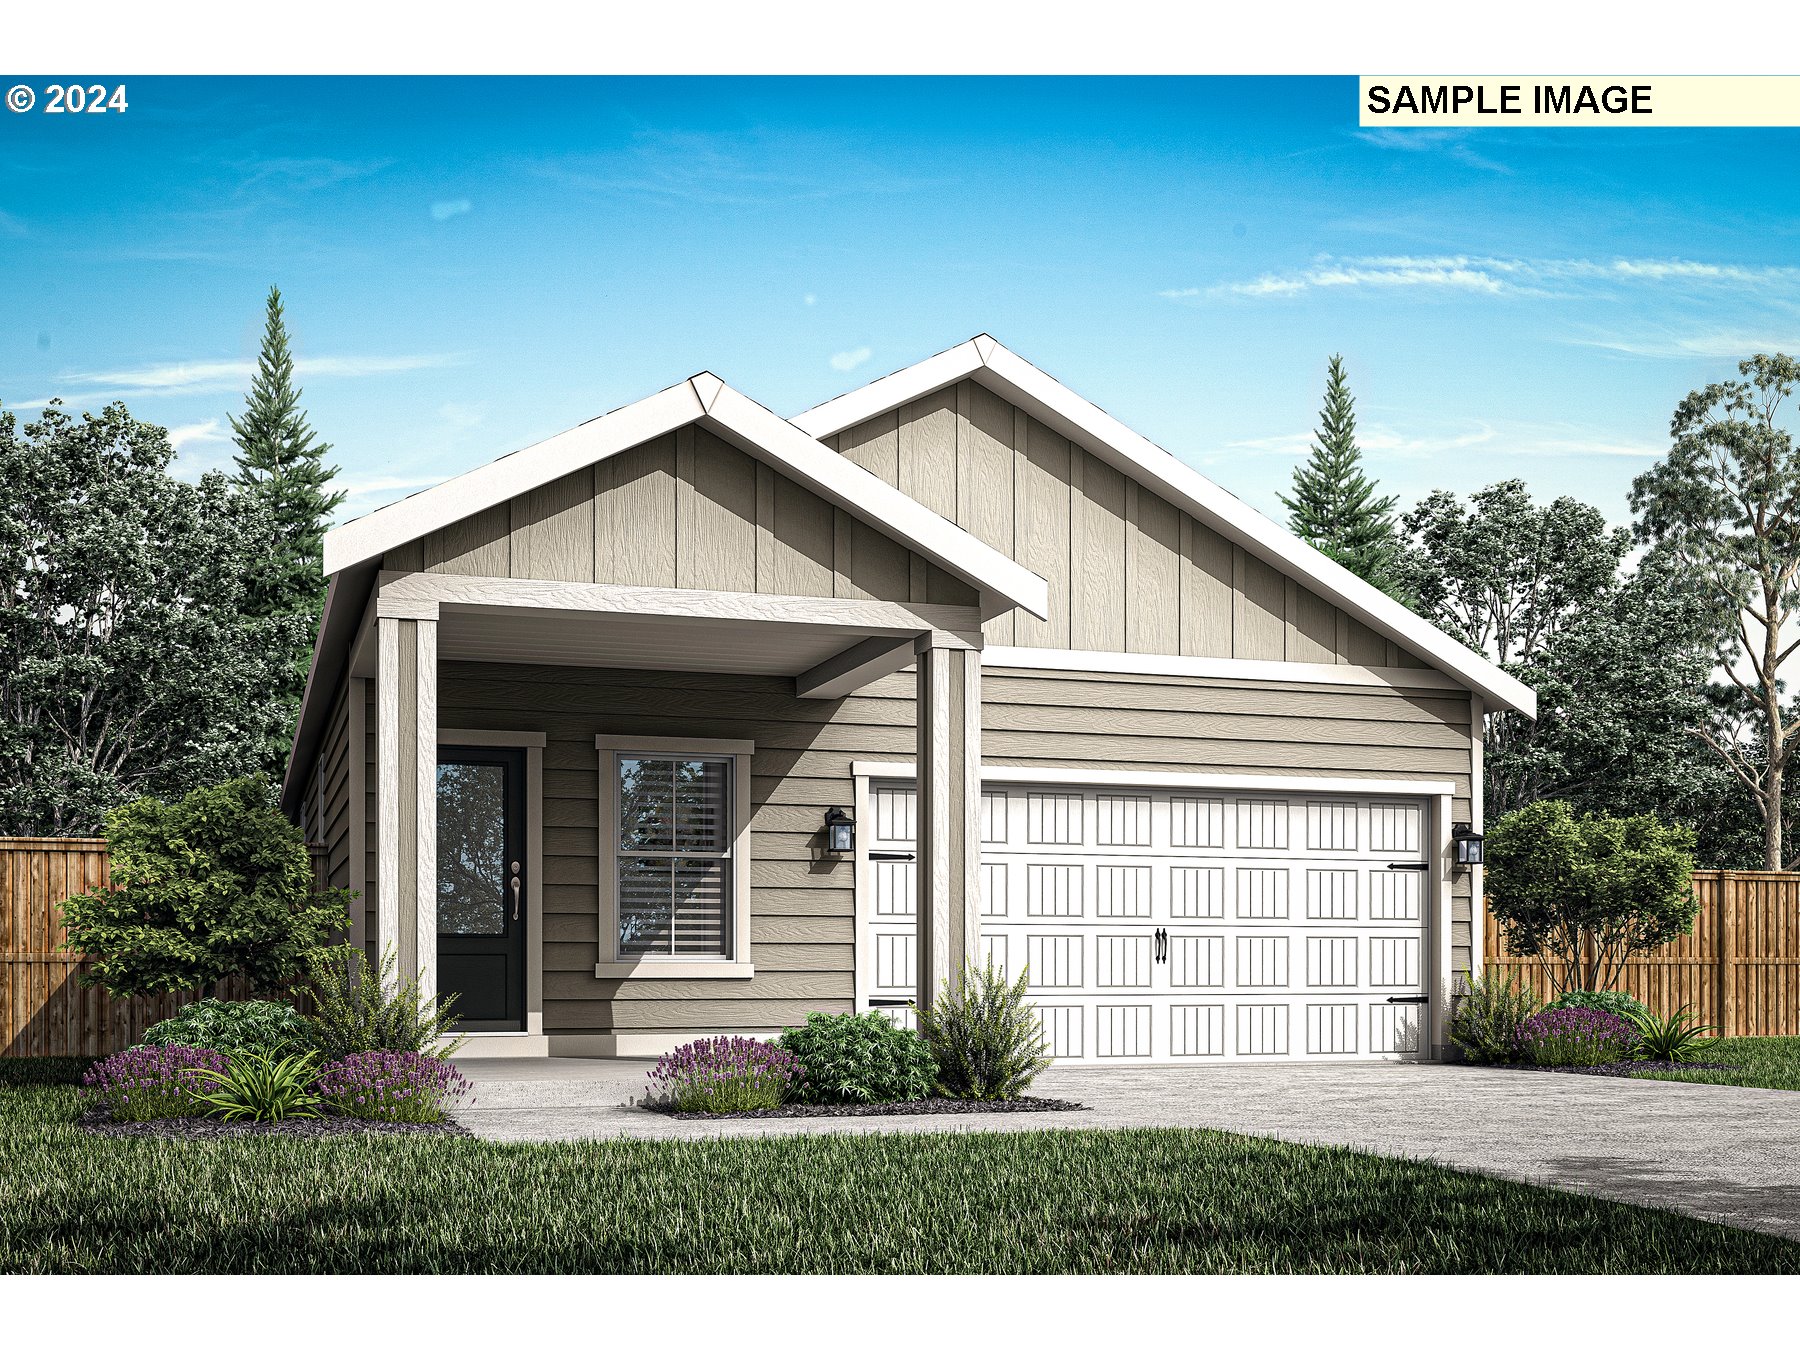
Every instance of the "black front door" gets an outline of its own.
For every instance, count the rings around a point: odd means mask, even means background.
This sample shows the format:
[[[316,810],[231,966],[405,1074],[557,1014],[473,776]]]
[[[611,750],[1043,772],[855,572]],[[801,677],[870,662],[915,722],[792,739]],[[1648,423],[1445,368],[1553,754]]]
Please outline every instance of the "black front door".
[[[438,845],[437,862],[438,980],[440,995],[458,995],[452,1008],[464,1030],[524,1030],[526,918],[524,864],[524,750],[502,748],[439,746],[437,786]]]

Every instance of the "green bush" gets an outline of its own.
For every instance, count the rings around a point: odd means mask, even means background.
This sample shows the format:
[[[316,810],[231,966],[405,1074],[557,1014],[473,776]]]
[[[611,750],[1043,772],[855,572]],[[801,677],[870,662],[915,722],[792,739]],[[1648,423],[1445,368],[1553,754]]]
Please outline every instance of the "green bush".
[[[1643,1058],[1666,1063],[1682,1063],[1695,1059],[1701,1048],[1701,1038],[1719,1029],[1714,1026],[1703,1026],[1695,1024],[1687,1007],[1683,1006],[1663,1019],[1645,1011],[1629,1018],[1639,1037],[1638,1052]]]
[[[284,991],[301,975],[308,954],[346,926],[347,891],[315,891],[311,860],[301,832],[278,811],[268,781],[256,776],[198,788],[173,804],[146,797],[108,813],[106,829],[114,887],[72,897],[63,904],[69,947],[91,960],[82,981],[121,996],[203,989],[234,975],[246,976],[256,991]]]
[[[174,1016],[149,1026],[140,1039],[145,1045],[184,1045],[221,1051],[229,1056],[249,1051],[283,1057],[309,1049],[308,1027],[299,1013],[287,1004],[262,1000],[232,1001],[207,998],[184,1007]]]
[[[919,1034],[930,1049],[937,1066],[938,1090],[946,1096],[979,1100],[1017,1099],[1049,1062],[1043,1034],[1036,1012],[1026,1003],[1027,972],[1022,968],[1016,981],[1009,984],[990,961],[981,969],[966,967],[960,988],[953,990],[947,980],[934,1006],[918,1011]]]
[[[809,1014],[805,1026],[785,1029],[776,1043],[795,1057],[804,1073],[791,1093],[796,1101],[815,1104],[917,1100],[932,1096],[938,1073],[932,1051],[916,1033],[897,1026],[877,1011],[863,1014]]]
[[[1611,1013],[1634,1023],[1638,1017],[1649,1015],[1646,1006],[1632,996],[1616,990],[1571,990],[1563,993],[1546,1005],[1546,1010],[1566,1008],[1582,1008]]]
[[[211,1084],[211,1092],[196,1092],[196,1099],[205,1105],[209,1114],[229,1120],[273,1121],[319,1117],[320,1098],[315,1089],[318,1073],[313,1052],[278,1058],[250,1052],[232,1059],[224,1069],[194,1069],[194,1078],[202,1085]]]
[[[446,1058],[467,1040],[463,1037],[451,1038],[457,1019],[451,1010],[456,994],[429,1006],[416,979],[400,982],[394,974],[398,958],[391,947],[384,951],[378,969],[372,968],[362,950],[344,944],[313,952],[308,959],[308,987],[313,1008],[306,1019],[310,1044],[329,1062],[357,1054],[379,1051],[421,1053]]]
[[[1457,998],[1447,1028],[1451,1041],[1463,1050],[1465,1057],[1473,1063],[1512,1063],[1522,1057],[1519,1039],[1521,1026],[1539,1009],[1539,999],[1531,989],[1516,982],[1510,974],[1503,977],[1499,967],[1491,967],[1485,976],[1467,975],[1466,992]]]

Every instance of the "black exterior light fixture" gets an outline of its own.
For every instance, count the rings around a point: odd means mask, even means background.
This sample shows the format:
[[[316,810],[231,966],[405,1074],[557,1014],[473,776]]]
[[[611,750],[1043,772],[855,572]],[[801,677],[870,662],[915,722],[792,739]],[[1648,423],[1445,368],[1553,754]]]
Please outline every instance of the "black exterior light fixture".
[[[848,854],[854,852],[854,822],[852,817],[842,809],[834,806],[826,812],[824,822],[827,839],[827,851],[840,854]]]
[[[1454,849],[1454,859],[1457,866],[1464,867],[1482,866],[1484,861],[1484,836],[1465,823],[1458,823],[1453,827],[1452,838]]]

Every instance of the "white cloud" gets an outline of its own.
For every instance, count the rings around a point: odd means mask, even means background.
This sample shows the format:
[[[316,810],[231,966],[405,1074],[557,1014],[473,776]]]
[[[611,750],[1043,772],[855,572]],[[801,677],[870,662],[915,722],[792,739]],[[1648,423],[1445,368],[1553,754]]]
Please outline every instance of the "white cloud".
[[[168,428],[168,436],[171,447],[180,453],[186,446],[229,441],[231,437],[223,430],[220,418],[213,418],[202,421]]]
[[[817,299],[816,294],[811,293],[807,293],[803,299],[805,305],[810,307],[816,305]]]
[[[437,201],[429,208],[433,221],[443,222],[460,215],[466,214],[472,211],[472,202],[466,198]]]
[[[866,362],[872,357],[872,349],[866,346],[839,352],[829,357],[829,364],[835,370],[842,372],[852,371]]]
[[[223,361],[154,363],[109,371],[68,373],[55,379],[63,397],[88,402],[230,391],[246,388],[257,364],[251,359]],[[462,363],[467,358],[460,354],[432,353],[412,355],[297,358],[295,368],[297,378],[357,378],[446,367]],[[18,408],[42,407],[49,399],[13,404]]]
[[[1352,132],[1356,138],[1381,149],[1418,153],[1436,153],[1445,155],[1473,167],[1492,172],[1511,173],[1511,168],[1477,153],[1468,142],[1471,133],[1465,130],[1438,128],[1411,128],[1379,127]]]
[[[1713,329],[1684,334],[1663,330],[1640,333],[1600,334],[1564,339],[1573,345],[1588,346],[1635,356],[1666,358],[1703,358],[1739,361],[1755,353],[1800,352],[1800,330],[1790,331],[1784,335],[1768,331],[1740,331]]]

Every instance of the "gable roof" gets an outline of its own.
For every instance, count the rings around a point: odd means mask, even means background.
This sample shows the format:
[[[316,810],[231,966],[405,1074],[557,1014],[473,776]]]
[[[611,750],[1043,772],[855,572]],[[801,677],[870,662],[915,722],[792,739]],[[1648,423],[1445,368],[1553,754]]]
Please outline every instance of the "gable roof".
[[[373,561],[392,549],[689,424],[699,424],[927,558],[981,592],[984,617],[1019,606],[1040,617],[1048,613],[1048,584],[1044,579],[904,493],[836,453],[708,372],[700,375],[332,529],[324,538],[324,570],[331,576]]]
[[[821,440],[966,379],[975,380],[1284,573],[1304,580],[1308,587],[1484,697],[1490,705],[1536,717],[1535,691],[1208,479],[984,333],[968,341],[795,416],[792,425]]]

